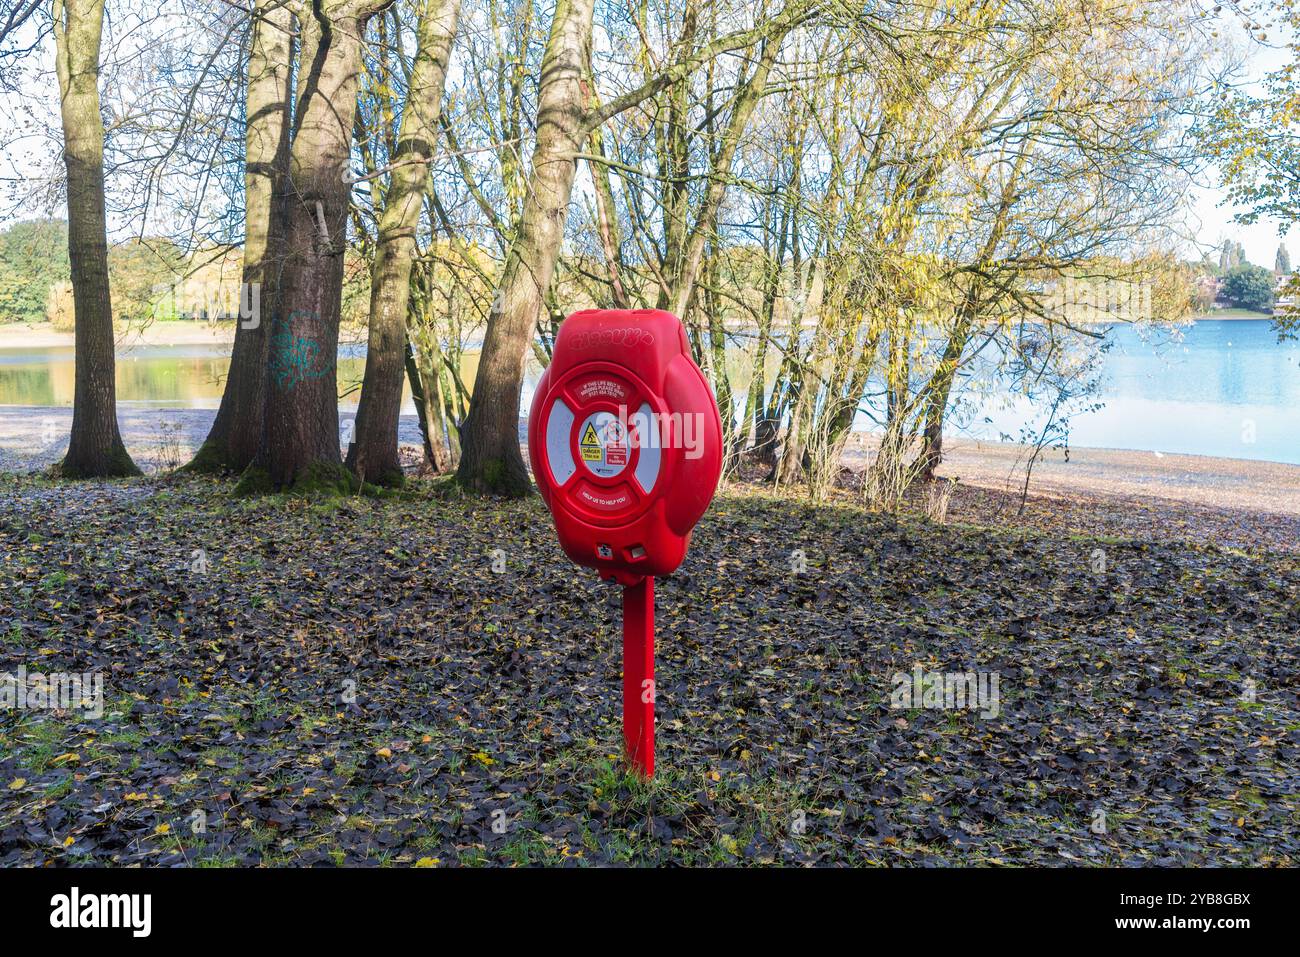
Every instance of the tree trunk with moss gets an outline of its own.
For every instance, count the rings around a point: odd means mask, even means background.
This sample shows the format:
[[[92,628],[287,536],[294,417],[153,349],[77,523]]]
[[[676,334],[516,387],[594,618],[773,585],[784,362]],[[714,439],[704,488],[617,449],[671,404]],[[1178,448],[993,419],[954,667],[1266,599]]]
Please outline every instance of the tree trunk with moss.
[[[67,179],[68,237],[75,320],[75,372],[73,420],[69,447],[60,467],[62,475],[72,478],[128,476],[140,474],[122,442],[116,416],[114,335],[108,271],[103,158],[104,134],[98,89],[99,61],[104,9],[103,0],[56,0],[52,8]]]
[[[351,140],[362,57],[362,34],[367,20],[387,4],[374,0],[324,1],[305,13],[303,49],[299,65],[299,98],[291,150],[285,213],[285,258],[269,330],[264,422],[257,455],[242,477],[239,492],[247,493],[287,490],[310,492],[347,492],[354,487],[340,457],[336,364],[349,201]]]
[[[294,19],[290,10],[276,0],[260,0],[253,14],[246,97],[245,235],[240,314],[222,400],[210,432],[188,468],[193,471],[240,473],[255,459],[261,435],[266,392],[267,332],[277,294],[279,269],[284,253],[284,187],[289,155],[289,131]],[[257,302],[257,308],[246,315],[244,307]]]
[[[391,179],[380,221],[372,275],[367,357],[353,443],[346,464],[359,479],[385,485],[398,485],[403,481],[397,441],[406,346],[406,323],[416,239],[438,128],[445,81],[459,13],[460,0],[423,0],[417,26],[418,45],[394,156]]]
[[[576,167],[576,157],[589,135],[584,106],[590,100],[583,83],[589,69],[594,0],[559,0],[543,59],[536,134],[529,188],[518,233],[511,246],[489,319],[467,419],[461,431],[462,453],[457,478],[462,487],[512,497],[526,496],[532,486],[519,447],[518,420],[524,362],[561,245]]]

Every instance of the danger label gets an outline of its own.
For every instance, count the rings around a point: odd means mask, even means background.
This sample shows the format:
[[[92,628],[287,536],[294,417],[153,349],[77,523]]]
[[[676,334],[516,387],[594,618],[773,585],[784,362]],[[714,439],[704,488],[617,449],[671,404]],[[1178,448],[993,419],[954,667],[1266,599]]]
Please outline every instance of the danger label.
[[[578,433],[578,450],[584,466],[593,474],[602,478],[611,478],[620,473],[629,463],[629,444],[626,427],[617,416],[607,412],[596,412],[581,422]]]
[[[582,457],[586,462],[598,462],[603,460],[603,450],[594,426],[590,420],[586,425],[579,444]]]

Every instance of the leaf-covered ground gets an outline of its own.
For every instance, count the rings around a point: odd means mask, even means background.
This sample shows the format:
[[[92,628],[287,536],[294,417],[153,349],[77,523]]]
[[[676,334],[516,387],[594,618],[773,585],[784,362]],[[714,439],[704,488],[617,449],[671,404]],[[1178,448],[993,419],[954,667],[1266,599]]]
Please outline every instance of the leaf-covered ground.
[[[0,864],[477,864],[481,863],[1294,864],[1300,854],[1300,562],[1295,555],[1224,550],[1207,542],[1176,544],[934,525],[839,505],[816,509],[741,487],[722,493],[700,527],[683,570],[658,586],[658,779],[647,787],[619,771],[619,592],[562,559],[541,504],[437,498],[426,485],[386,500],[231,500],[228,485],[183,479],[66,486],[9,477],[0,486],[0,672],[103,672],[105,713],[0,710]],[[1000,712],[889,707],[894,674],[924,670],[999,674]]]

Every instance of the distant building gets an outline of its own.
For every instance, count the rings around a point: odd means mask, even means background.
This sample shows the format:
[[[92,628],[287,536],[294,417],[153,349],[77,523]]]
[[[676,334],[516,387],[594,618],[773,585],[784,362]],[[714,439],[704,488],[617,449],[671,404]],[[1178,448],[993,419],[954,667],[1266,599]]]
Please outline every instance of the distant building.
[[[1278,276],[1275,284],[1274,297],[1274,311],[1295,309],[1297,302],[1297,294],[1300,290],[1300,282],[1295,274],[1290,273]]]
[[[1220,299],[1222,292],[1222,281],[1216,276],[1207,273],[1196,275],[1194,282],[1194,299],[1199,310],[1206,310],[1223,307]]]

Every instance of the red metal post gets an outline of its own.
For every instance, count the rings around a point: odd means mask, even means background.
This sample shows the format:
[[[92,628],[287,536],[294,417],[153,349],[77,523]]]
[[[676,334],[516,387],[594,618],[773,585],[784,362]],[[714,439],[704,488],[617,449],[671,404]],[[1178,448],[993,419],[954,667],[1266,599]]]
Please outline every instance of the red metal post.
[[[647,779],[654,775],[654,578],[646,575],[638,584],[623,587],[623,709],[625,752],[630,765]]]

